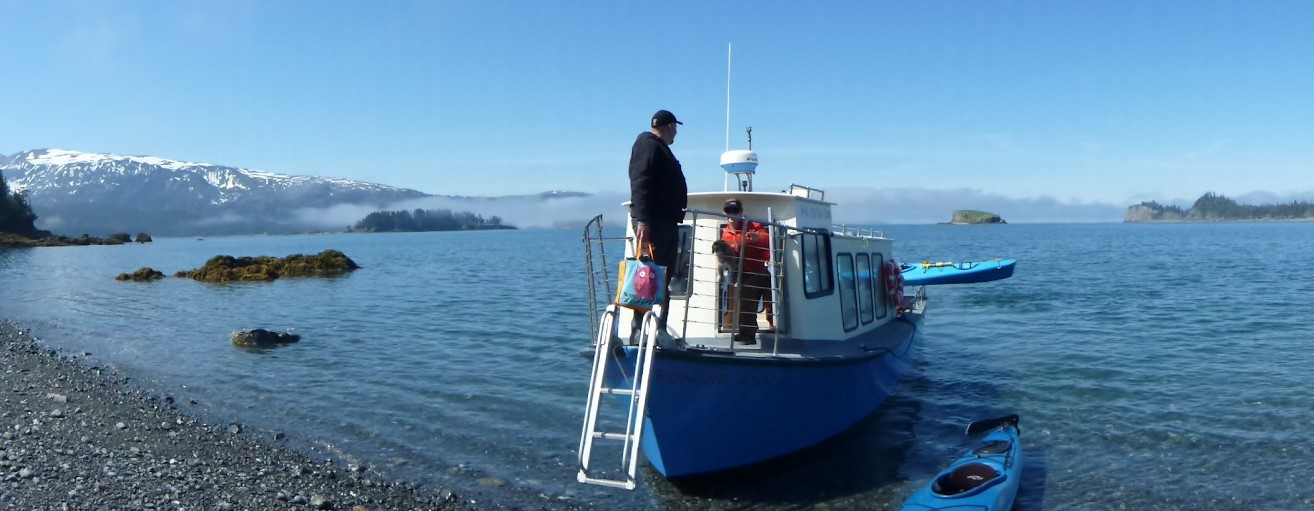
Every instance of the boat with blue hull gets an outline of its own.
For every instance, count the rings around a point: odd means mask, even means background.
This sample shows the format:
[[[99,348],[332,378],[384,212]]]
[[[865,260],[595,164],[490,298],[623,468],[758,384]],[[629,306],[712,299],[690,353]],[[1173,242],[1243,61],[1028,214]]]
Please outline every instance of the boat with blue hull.
[[[775,458],[815,445],[847,429],[871,412],[898,388],[901,375],[908,370],[917,320],[909,316],[839,346],[829,355],[821,352],[790,358],[732,355],[710,350],[695,349],[666,353],[655,361],[648,398],[648,418],[644,429],[643,452],[656,470],[669,478],[729,469]],[[620,388],[631,384],[631,375],[617,370],[608,384]],[[632,367],[639,349],[627,346],[624,360]],[[806,340],[779,347],[783,352],[798,352]],[[851,352],[862,352],[863,356],[845,356]]]
[[[979,436],[974,445],[906,500],[900,511],[970,510],[991,511],[1009,511],[1013,506],[1020,483],[1023,458],[1019,438],[1020,432],[1018,415],[1012,415],[998,418],[975,422],[967,427],[968,437]]]
[[[783,192],[755,192],[752,187],[758,156],[749,149],[723,153],[721,163],[727,177],[723,191],[689,193],[675,262],[665,270],[670,273],[668,302],[645,310],[618,306],[613,292],[617,283],[608,257],[619,249],[627,261],[636,258],[632,218],[625,218],[626,235],[606,237],[601,214],[585,227],[584,237],[593,342],[585,353],[594,360],[578,453],[579,482],[634,489],[640,453],[665,478],[687,477],[746,466],[803,450],[838,435],[878,409],[896,390],[908,369],[926,307],[925,287],[902,284],[891,238],[874,229],[837,226],[831,222],[833,205],[822,190],[793,184]],[[766,242],[756,253],[741,244],[728,252],[722,234],[728,224],[760,222]],[[763,273],[745,279],[747,260],[729,254],[746,254]],[[721,206],[732,199],[742,205],[742,213],[728,214]]]
[[[911,286],[979,283],[1011,278],[1016,263],[1015,259],[997,259],[992,261],[972,262],[924,262],[912,264],[905,263],[901,265],[901,273],[906,285]]]

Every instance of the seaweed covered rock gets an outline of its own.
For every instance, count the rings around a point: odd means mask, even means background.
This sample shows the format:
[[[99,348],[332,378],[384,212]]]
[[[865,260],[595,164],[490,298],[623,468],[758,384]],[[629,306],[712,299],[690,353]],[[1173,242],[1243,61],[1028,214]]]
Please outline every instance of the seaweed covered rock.
[[[245,329],[234,332],[231,337],[232,342],[235,346],[251,348],[262,348],[273,347],[298,342],[300,338],[298,334],[274,332],[264,329],[259,328],[255,329]]]
[[[324,277],[341,275],[359,268],[357,264],[340,251],[330,249],[312,256],[293,254],[281,259],[267,256],[237,258],[226,255],[213,257],[198,269],[177,272],[176,276],[204,282],[272,281],[282,277]]]
[[[166,276],[161,272],[149,267],[143,267],[131,274],[123,273],[117,276],[115,280],[122,281],[146,282],[163,279]]]
[[[135,239],[136,243],[148,243],[153,241],[153,238],[148,234],[143,232],[139,232]]]

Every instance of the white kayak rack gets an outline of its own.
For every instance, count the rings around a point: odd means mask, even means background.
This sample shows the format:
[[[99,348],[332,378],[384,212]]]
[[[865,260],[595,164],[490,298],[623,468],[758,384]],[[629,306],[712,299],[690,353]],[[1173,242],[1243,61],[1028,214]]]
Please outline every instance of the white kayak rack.
[[[594,343],[593,363],[590,387],[578,453],[579,471],[577,475],[578,482],[631,490],[635,489],[638,457],[646,414],[647,396],[654,350],[658,340],[660,304],[644,314],[633,365],[626,364],[623,348],[615,335],[615,321],[618,316],[617,304],[608,306],[600,319],[598,333]],[[624,431],[604,431],[600,429],[599,416],[603,407],[604,396],[630,396],[628,401],[612,400],[616,405],[625,404],[627,409]],[[599,469],[591,465],[596,440],[622,440],[619,469]],[[607,371],[621,371],[628,376],[629,386],[607,387]]]

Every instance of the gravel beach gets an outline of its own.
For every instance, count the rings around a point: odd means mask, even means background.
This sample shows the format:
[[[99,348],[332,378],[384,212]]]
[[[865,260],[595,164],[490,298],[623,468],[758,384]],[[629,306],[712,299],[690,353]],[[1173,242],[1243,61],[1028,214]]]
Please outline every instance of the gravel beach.
[[[471,500],[451,491],[391,481],[365,467],[336,464],[245,435],[237,424],[214,425],[180,412],[170,396],[154,396],[127,383],[128,379],[83,357],[52,351],[14,324],[0,320],[0,509],[27,510],[101,509],[182,510],[279,510],[331,509],[359,511],[404,509],[447,510],[525,508]],[[568,506],[547,503],[538,509],[560,509]]]

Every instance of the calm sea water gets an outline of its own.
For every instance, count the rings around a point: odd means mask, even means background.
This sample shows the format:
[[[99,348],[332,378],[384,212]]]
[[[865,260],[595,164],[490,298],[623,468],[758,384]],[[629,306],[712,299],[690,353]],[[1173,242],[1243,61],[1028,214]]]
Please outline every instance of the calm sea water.
[[[182,408],[219,422],[241,422],[259,434],[286,432],[292,444],[341,460],[368,464],[400,478],[444,485],[471,497],[526,508],[583,505],[604,509],[877,509],[894,507],[961,450],[965,422],[1012,412],[1021,414],[1027,463],[1017,509],[1314,509],[1314,394],[1311,383],[1314,299],[1314,223],[1140,224],[886,227],[902,260],[956,261],[1011,257],[1020,261],[1014,278],[989,284],[933,287],[913,369],[895,398],[849,433],[816,449],[753,469],[674,485],[647,469],[637,492],[577,485],[574,461],[590,366],[578,353],[589,343],[580,230],[158,239],[155,244],[0,251],[0,317],[13,318],[51,345],[71,353],[90,352],[87,363],[115,366],[144,386],[179,398]],[[147,265],[167,273],[198,267],[213,256],[313,254],[328,248],[340,249],[364,267],[347,277],[214,286],[176,278],[148,284],[116,282],[112,277]],[[262,352],[236,350],[228,339],[234,329],[294,329],[301,343]]]

